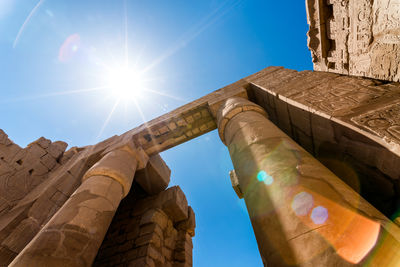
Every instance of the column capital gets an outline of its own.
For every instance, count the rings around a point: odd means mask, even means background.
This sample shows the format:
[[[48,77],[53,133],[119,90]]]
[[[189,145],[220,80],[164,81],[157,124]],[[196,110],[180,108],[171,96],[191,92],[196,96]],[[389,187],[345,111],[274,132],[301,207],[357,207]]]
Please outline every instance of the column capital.
[[[244,98],[238,97],[232,97],[225,100],[221,105],[217,113],[217,122],[218,132],[221,140],[226,146],[224,132],[226,126],[231,119],[235,116],[242,112],[249,111],[253,111],[262,114],[268,118],[266,111],[260,106]]]
[[[91,177],[96,176],[105,176],[115,180],[120,183],[123,188],[124,197],[128,194],[132,184],[135,172],[138,166],[138,161],[136,155],[126,150],[118,149],[112,151],[108,153],[100,160],[89,169],[85,174],[81,180],[84,181]]]

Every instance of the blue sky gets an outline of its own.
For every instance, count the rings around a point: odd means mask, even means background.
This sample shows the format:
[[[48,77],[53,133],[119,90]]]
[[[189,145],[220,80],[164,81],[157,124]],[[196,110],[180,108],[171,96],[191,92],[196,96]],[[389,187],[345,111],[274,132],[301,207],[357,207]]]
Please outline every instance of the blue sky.
[[[66,0],[0,0],[0,126],[15,143],[24,146],[42,136],[54,140],[64,140],[71,146],[82,146],[95,143],[115,134],[120,134],[164,113],[269,66],[282,66],[298,70],[312,69],[311,56],[307,48],[307,25],[304,1],[244,1],[226,0],[178,1],[88,0],[84,1]],[[262,266],[256,243],[243,200],[238,199],[231,187],[228,173],[232,166],[227,149],[222,145],[215,131],[161,154],[172,170],[171,184],[180,185],[196,213],[197,219],[196,236],[194,240],[194,266]],[[138,84],[143,85],[144,90],[131,97],[113,93],[109,88],[116,88],[111,75],[122,67],[140,76]]]

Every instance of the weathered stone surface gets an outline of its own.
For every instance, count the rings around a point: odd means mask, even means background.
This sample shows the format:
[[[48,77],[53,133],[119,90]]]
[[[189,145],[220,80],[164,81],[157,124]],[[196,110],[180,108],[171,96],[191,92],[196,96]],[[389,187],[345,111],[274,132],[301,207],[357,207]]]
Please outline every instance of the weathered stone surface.
[[[189,205],[188,210],[188,218],[185,220],[179,222],[176,226],[177,229],[180,230],[185,230],[192,238],[195,234],[195,229],[196,225],[195,218],[195,214],[192,208]]]
[[[181,190],[177,187],[158,193],[168,185],[169,171],[146,161],[164,150],[189,140],[214,129],[216,125],[214,118],[221,103],[229,96],[248,96],[268,112],[270,119],[303,147],[320,158],[334,173],[344,173],[341,178],[354,188],[387,215],[391,215],[400,208],[399,194],[400,160],[400,139],[398,133],[399,119],[396,100],[400,97],[400,86],[395,83],[385,83],[375,80],[342,76],[332,73],[288,70],[281,67],[270,67],[147,123],[120,136],[114,136],[96,145],[70,149],[65,153],[66,144],[41,138],[23,149],[12,143],[4,132],[0,131],[0,240],[6,240],[11,233],[23,229],[25,221],[36,219],[40,228],[31,227],[32,233],[43,227],[68,200],[73,192],[81,185],[81,178],[93,165],[111,151],[123,147],[144,147],[135,156],[139,169],[152,168],[159,179],[151,180],[152,184],[136,181],[148,192],[155,194],[149,202],[138,199],[134,210],[125,213],[119,227],[123,227],[131,216],[136,219],[135,224],[139,225],[141,216],[151,209],[164,213],[169,219],[164,222],[143,224],[143,229],[133,228],[116,239],[118,247],[113,251],[107,247],[106,254],[118,265],[125,259],[120,255],[114,255],[116,251],[130,252],[131,259],[145,258],[148,248],[134,249],[135,238],[145,230],[149,235],[153,230],[160,239],[160,252],[166,260],[164,266],[190,263],[174,262],[174,254],[180,260],[187,259],[184,252],[175,252],[175,246],[178,239],[178,232],[183,231],[190,235],[194,235],[194,217]],[[11,260],[16,254],[0,244],[0,258]],[[259,122],[257,117],[243,123],[243,127],[252,127]],[[238,114],[253,108],[231,106]],[[13,247],[18,251],[31,240],[27,239]],[[155,265],[162,263],[161,257],[149,257]],[[73,240],[85,237],[72,234],[68,244],[73,244]],[[231,135],[223,137],[230,141],[237,137]],[[252,138],[243,137],[247,142]],[[138,190],[138,195],[146,194]],[[231,118],[226,121],[227,128]],[[92,190],[100,190],[94,186]],[[313,20],[321,19],[314,16]]]
[[[16,266],[39,265],[49,261],[59,265],[66,264],[70,266],[89,266],[95,257],[114,214],[123,195],[123,190],[121,184],[114,180],[107,177],[92,176],[85,180],[83,183],[59,211],[39,233],[12,262],[9,266]]]
[[[104,176],[109,177],[115,180],[121,184],[123,188],[124,192],[124,196],[126,196],[130,190],[134,175],[138,165],[138,162],[134,151],[130,152],[123,150],[118,149],[110,152],[105,155],[100,161],[95,164],[87,171],[83,177],[83,181],[93,176]]]
[[[239,198],[243,198],[243,193],[240,187],[238,179],[234,170],[231,170],[229,173],[230,178],[232,186],[232,187]]]
[[[311,51],[315,70],[333,72],[393,81],[400,81],[400,60],[399,56],[400,48],[400,9],[398,0],[357,0],[347,1],[331,0],[327,1],[307,0],[307,14],[310,27],[308,34],[308,45]]]
[[[375,246],[379,247],[388,241],[378,234],[384,229],[395,241],[390,244],[394,247],[400,248],[400,229],[362,198],[359,195],[269,121],[265,115],[253,108],[245,109],[246,101],[251,108],[255,104],[239,98],[231,98],[221,105],[221,109],[218,113],[218,127],[223,126],[221,133],[225,138],[240,185],[243,190],[246,204],[262,257],[266,265],[281,266],[293,265],[308,266],[330,266],[358,264],[365,259]],[[243,108],[237,113],[233,107],[235,102]],[[387,256],[394,259],[398,256],[392,253]],[[183,257],[183,253],[177,253],[178,260]],[[229,121],[224,123],[222,116]]]
[[[158,196],[140,196],[135,190],[135,184],[133,189],[122,202],[113,220],[97,256],[93,266],[115,266],[118,264],[125,266],[178,266],[178,264],[186,264],[186,266],[192,266],[192,250],[193,246],[191,241],[192,233],[194,233],[195,221],[194,211],[189,207],[185,207],[188,211],[187,219],[176,224],[172,223],[179,219],[173,217],[175,213],[166,214],[161,208],[164,202],[172,200],[168,195],[176,195],[179,189],[175,188],[170,188],[158,194]]]
[[[170,179],[171,171],[161,157],[157,153],[149,158],[149,160],[145,168],[136,172],[135,176],[135,180],[148,194],[153,195],[157,194],[161,192],[166,189],[169,183]]]

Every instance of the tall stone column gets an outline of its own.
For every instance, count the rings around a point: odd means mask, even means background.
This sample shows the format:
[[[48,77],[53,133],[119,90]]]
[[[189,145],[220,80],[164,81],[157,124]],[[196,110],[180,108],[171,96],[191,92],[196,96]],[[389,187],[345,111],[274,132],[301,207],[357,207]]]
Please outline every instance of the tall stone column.
[[[240,190],[243,194],[259,248],[264,264],[271,266],[351,266],[371,261],[374,266],[392,266],[400,261],[398,228],[359,195],[268,120],[266,112],[259,106],[243,98],[231,98],[222,103],[217,115],[218,129],[221,139],[228,147],[239,183]]]
[[[129,192],[138,163],[137,152],[130,147],[126,146],[107,153],[104,157],[87,171],[80,186],[69,199],[37,235],[13,261],[10,266],[91,266],[120,202]]]

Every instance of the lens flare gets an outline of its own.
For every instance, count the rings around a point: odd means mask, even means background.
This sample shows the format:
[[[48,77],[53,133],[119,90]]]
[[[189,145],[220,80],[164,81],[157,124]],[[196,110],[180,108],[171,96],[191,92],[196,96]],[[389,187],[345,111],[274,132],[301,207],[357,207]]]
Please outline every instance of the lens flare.
[[[321,224],[325,223],[328,218],[328,210],[324,207],[322,206],[318,206],[312,210],[311,217],[312,221],[316,224]]]
[[[270,185],[272,184],[274,180],[272,176],[268,175],[265,171],[262,170],[258,172],[257,177],[258,180],[265,183],[266,185]]]
[[[303,216],[307,215],[312,208],[314,204],[314,201],[312,195],[306,192],[299,192],[294,198],[291,206],[293,210],[297,216]]]
[[[73,34],[66,38],[66,39],[60,48],[59,53],[58,59],[62,62],[66,62],[70,60],[71,60],[74,55],[79,50],[80,46],[80,38],[79,34]]]

